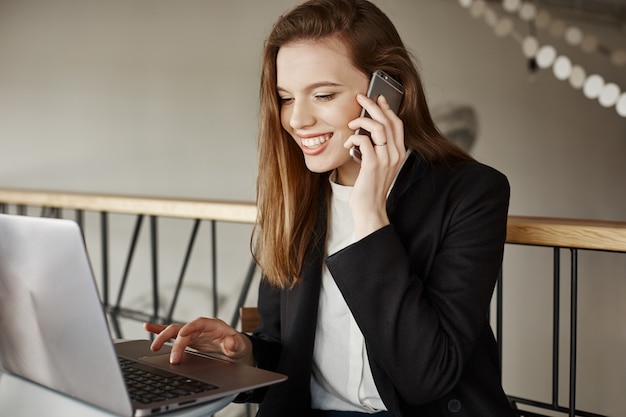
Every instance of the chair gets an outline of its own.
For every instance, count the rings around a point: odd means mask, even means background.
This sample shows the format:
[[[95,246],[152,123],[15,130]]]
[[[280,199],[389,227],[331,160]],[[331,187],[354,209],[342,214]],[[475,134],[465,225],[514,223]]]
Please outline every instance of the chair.
[[[257,326],[260,322],[260,319],[257,307],[240,307],[241,327],[241,331],[245,333],[252,333]]]

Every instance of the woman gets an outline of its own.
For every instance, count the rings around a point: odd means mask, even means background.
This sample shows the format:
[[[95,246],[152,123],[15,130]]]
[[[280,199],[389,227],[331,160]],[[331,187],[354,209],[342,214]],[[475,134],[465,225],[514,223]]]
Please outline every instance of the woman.
[[[185,346],[224,354],[240,361],[289,375],[286,382],[242,396],[237,400],[260,402],[259,416],[344,416],[372,414],[383,416],[439,416],[506,417],[514,414],[501,388],[496,345],[487,318],[490,300],[502,259],[509,197],[509,184],[502,174],[479,163],[444,138],[432,122],[418,72],[392,23],[377,7],[365,0],[309,0],[279,18],[266,42],[261,83],[261,113],[255,257],[263,272],[258,304],[262,322],[251,337],[241,334],[218,319],[200,318],[185,325],[146,325],[146,329],[158,334],[152,346],[157,351],[169,338],[175,338],[171,359],[176,364]],[[365,98],[370,75],[375,70],[385,71],[404,85],[404,98],[397,116],[383,97]],[[357,145],[363,154],[361,165],[350,158],[349,148]],[[371,132],[371,137],[354,134],[359,127]],[[364,108],[372,118],[359,117]]]

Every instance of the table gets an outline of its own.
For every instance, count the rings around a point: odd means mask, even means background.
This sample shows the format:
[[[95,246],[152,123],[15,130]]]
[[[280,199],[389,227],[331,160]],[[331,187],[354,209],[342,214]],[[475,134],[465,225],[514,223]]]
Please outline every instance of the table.
[[[5,373],[0,369],[0,414],[4,416],[20,417],[24,416],[33,417],[43,416],[48,417],[71,417],[75,416],[86,417],[111,417],[115,415],[101,409],[71,398],[62,394],[26,380],[17,376]],[[171,412],[163,416],[172,417],[204,417],[209,416],[227,406],[236,396],[232,395],[206,404],[196,406],[186,410]]]

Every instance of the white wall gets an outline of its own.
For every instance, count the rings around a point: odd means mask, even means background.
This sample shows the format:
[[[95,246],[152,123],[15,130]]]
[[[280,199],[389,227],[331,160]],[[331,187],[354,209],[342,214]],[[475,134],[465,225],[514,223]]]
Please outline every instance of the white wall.
[[[255,184],[258,81],[261,45],[276,16],[297,1],[219,0],[0,0],[0,187],[253,201]],[[625,220],[626,196],[624,189],[626,146],[626,121],[612,109],[605,109],[544,70],[531,75],[515,39],[495,37],[484,21],[474,19],[454,0],[378,0],[419,60],[431,104],[464,103],[475,106],[481,123],[473,155],[503,171],[512,183],[511,214]],[[612,416],[626,415],[626,398],[620,394],[626,384],[626,307],[626,260],[611,254],[582,255],[580,331],[579,406]],[[512,394],[548,396],[551,283],[550,253],[524,248],[508,248],[505,268],[507,307],[505,386]],[[625,70],[611,66],[603,55],[587,55],[560,45],[574,60],[626,88]],[[221,273],[240,275],[245,272],[249,229],[235,227],[236,242]],[[586,27],[624,48],[624,36],[608,28]],[[564,379],[561,390],[565,402],[567,391]]]

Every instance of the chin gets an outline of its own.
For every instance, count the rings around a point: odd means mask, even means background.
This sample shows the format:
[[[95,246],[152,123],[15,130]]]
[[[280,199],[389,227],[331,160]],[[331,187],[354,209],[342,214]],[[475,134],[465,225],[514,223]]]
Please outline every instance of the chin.
[[[344,157],[331,160],[327,160],[321,161],[314,158],[305,158],[305,163],[308,170],[312,172],[320,174],[329,172],[334,170],[346,164],[353,163],[355,162],[348,155]]]
[[[320,174],[325,173],[331,171],[336,168],[326,166],[326,165],[315,164],[311,164],[307,163],[306,166],[308,170],[314,173]]]

